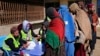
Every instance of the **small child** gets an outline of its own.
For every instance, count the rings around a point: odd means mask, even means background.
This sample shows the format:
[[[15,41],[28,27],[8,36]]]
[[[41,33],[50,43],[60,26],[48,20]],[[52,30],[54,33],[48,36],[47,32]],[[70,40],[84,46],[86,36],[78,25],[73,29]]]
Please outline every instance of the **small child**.
[[[49,23],[50,22],[47,21],[43,22],[42,26],[39,32],[39,35],[41,35],[42,43],[42,47],[44,53],[45,51],[45,46],[44,46],[45,44],[45,40],[44,40],[46,37],[46,32],[48,28]]]

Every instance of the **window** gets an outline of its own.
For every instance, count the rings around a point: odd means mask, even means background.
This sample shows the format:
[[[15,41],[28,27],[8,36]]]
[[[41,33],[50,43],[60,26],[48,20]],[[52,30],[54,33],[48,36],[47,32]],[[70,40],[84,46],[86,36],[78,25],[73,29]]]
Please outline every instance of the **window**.
[[[35,2],[32,0],[33,1],[29,0],[28,1],[24,0],[26,1],[18,0],[9,0],[5,1],[0,1],[0,25],[3,25],[16,23],[20,23],[24,20],[26,19],[30,21],[32,21],[44,19],[44,1],[42,2],[39,0],[38,1],[36,0]]]

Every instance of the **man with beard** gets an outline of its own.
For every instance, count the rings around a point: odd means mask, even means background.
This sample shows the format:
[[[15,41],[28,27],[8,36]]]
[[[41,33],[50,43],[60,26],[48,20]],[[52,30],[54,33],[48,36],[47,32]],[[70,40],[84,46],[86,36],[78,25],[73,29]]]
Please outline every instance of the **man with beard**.
[[[80,40],[83,40],[79,42],[84,42],[78,45],[75,45],[76,50],[75,51],[75,56],[86,56],[85,50],[86,50],[86,48],[89,44],[89,39],[90,41],[92,37],[91,34],[91,26],[87,13],[79,7],[77,3],[72,3],[74,4],[71,4],[69,8],[70,8],[70,10],[75,16],[75,20],[77,23],[79,29],[77,29],[83,33],[81,34],[85,36],[81,37],[82,39]],[[86,40],[83,39],[84,37],[85,39]],[[84,48],[85,45],[85,49]],[[80,37],[80,36],[79,35],[79,37]]]
[[[92,40],[90,40],[90,56],[93,54],[93,50],[95,49],[96,39],[96,27],[98,24],[99,23],[97,14],[95,12],[94,5],[92,4],[88,4],[88,15],[91,23],[92,31]]]

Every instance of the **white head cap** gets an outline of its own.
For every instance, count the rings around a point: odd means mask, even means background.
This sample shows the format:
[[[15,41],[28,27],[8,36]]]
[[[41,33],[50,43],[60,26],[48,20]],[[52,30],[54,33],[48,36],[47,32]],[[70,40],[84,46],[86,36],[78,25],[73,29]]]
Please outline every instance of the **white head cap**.
[[[22,24],[23,30],[26,32],[30,31],[29,30],[29,26],[30,28],[29,23],[29,21],[25,20],[24,20]]]

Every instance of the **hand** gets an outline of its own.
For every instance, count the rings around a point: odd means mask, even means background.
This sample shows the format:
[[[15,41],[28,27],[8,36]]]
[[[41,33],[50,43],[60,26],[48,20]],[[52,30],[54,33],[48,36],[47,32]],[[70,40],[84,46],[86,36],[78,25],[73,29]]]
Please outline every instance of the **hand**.
[[[38,36],[34,38],[38,41],[40,38],[41,40],[41,36],[39,34]]]
[[[37,37],[34,39],[38,40],[42,38],[41,37]]]
[[[96,23],[91,24],[94,26],[96,26]]]
[[[37,35],[37,37],[42,37],[39,35]]]
[[[39,35],[36,37],[39,39],[42,37]]]
[[[27,48],[30,44],[26,43],[27,44],[23,44],[23,48]]]

